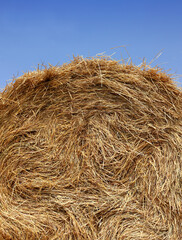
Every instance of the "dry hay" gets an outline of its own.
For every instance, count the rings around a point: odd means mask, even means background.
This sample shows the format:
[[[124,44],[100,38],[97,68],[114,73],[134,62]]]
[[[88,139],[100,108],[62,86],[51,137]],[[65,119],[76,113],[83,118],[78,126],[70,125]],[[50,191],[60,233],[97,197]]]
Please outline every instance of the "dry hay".
[[[91,59],[75,58],[71,63],[58,67],[52,67],[27,73],[6,87],[1,94],[0,105],[0,239],[31,240],[35,239],[66,240],[86,239],[91,240],[182,240],[182,99],[181,90],[176,87],[170,75],[156,69],[123,64],[107,58],[96,58]]]

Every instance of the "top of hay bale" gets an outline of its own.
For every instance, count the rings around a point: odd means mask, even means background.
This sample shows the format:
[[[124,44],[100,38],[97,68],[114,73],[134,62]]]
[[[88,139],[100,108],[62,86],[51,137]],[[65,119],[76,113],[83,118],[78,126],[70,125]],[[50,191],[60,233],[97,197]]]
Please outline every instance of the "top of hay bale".
[[[82,59],[78,57],[68,64],[27,73],[17,79],[5,88],[0,97],[0,193],[0,238],[5,239],[125,239],[181,239],[182,199],[182,96],[181,91],[174,83],[171,76],[157,69],[123,64],[113,60],[105,58]]]

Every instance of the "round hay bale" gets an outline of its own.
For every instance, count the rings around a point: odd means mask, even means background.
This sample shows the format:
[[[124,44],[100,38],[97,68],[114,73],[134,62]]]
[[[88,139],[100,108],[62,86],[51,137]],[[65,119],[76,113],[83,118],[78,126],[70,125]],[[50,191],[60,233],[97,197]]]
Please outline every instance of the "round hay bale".
[[[19,240],[58,240],[80,240],[84,239],[93,240],[182,240],[182,93],[173,82],[171,76],[157,69],[124,64],[105,58],[95,58],[91,59],[75,58],[71,63],[58,67],[52,67],[24,74],[5,88],[0,97],[0,239]]]

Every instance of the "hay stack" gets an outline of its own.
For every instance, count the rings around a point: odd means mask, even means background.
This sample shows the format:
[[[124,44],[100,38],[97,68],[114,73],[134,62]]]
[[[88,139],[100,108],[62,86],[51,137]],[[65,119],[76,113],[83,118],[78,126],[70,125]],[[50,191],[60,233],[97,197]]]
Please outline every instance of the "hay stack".
[[[0,239],[19,240],[58,240],[98,240],[182,240],[182,96],[181,91],[174,84],[170,76],[155,69],[142,68],[131,65],[120,64],[115,61],[104,58],[98,59],[87,59],[77,58],[69,64],[28,73],[17,79],[2,92],[0,102]]]

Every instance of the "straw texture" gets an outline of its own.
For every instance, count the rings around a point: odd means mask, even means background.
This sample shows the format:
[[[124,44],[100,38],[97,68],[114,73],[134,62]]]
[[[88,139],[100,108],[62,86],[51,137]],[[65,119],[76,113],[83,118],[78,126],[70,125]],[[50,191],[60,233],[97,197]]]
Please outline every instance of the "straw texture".
[[[94,58],[90,59],[76,58],[70,63],[58,67],[51,67],[27,73],[18,78],[4,89],[0,96],[0,239],[12,240],[102,240],[182,240],[182,93],[173,82],[171,76],[157,69],[124,64],[105,58]]]

